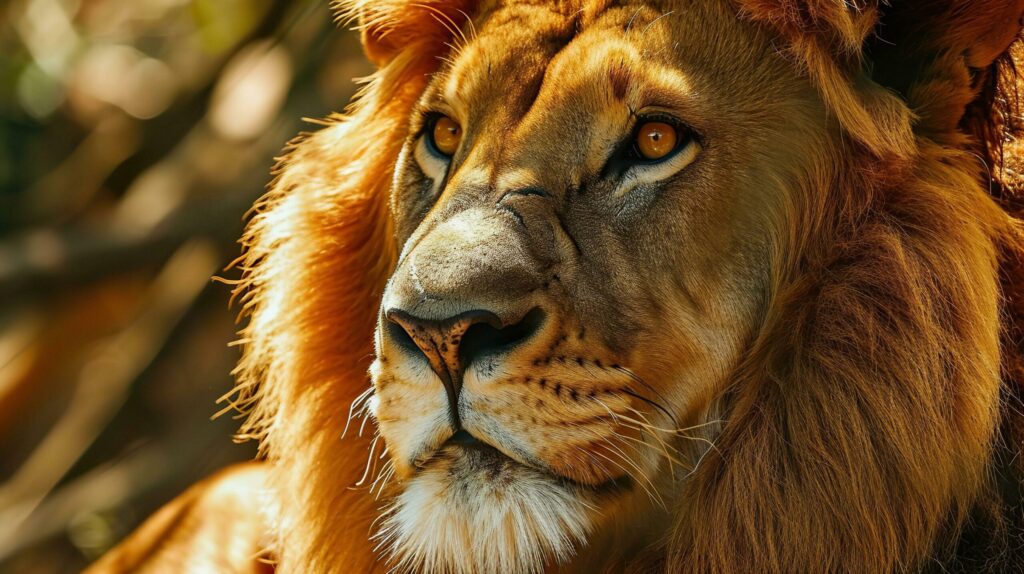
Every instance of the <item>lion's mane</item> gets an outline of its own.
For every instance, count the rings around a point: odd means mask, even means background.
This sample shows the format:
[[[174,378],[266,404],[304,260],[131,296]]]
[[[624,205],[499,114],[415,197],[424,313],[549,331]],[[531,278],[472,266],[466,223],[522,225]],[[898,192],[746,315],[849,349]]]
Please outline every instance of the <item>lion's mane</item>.
[[[685,486],[671,535],[634,568],[706,572],[876,572],[918,569],[932,558],[956,569],[1009,568],[1018,552],[1020,510],[1014,508],[1020,445],[1018,393],[1024,370],[1020,345],[1024,281],[1018,225],[1021,179],[1012,164],[1015,78],[1008,47],[1018,33],[1022,2],[975,1],[850,3],[827,0],[739,0],[736,13],[777,31],[781,49],[808,73],[844,133],[823,156],[836,170],[810,176],[794,205],[788,252],[779,255],[771,303],[758,336],[721,400],[729,424]],[[359,20],[368,55],[381,67],[348,111],[292,143],[269,194],[257,205],[245,236],[239,295],[249,316],[233,403],[250,414],[240,435],[259,439],[277,490],[278,560],[285,571],[370,571],[377,567],[368,536],[378,505],[366,489],[348,489],[364,475],[369,440],[352,433],[341,441],[339,424],[365,386],[380,295],[395,258],[387,196],[409,111],[452,38],[474,11],[474,1],[346,1],[344,13]]]

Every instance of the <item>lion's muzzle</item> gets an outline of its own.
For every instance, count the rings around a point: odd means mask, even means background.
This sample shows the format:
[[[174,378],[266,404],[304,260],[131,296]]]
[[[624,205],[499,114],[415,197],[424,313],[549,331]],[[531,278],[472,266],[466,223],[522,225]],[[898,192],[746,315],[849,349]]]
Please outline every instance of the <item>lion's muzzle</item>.
[[[648,447],[627,460],[641,436],[623,423],[635,417],[646,389],[634,388],[640,378],[624,367],[597,326],[588,330],[585,320],[595,308],[610,309],[577,296],[594,291],[580,288],[578,250],[561,223],[558,199],[535,191],[482,193],[478,187],[459,188],[444,206],[435,209],[408,240],[384,294],[378,326],[377,359],[371,368],[375,390],[372,410],[400,481],[411,481],[427,470],[436,470],[465,450],[450,439],[461,436],[476,440],[520,466],[592,488],[623,477],[656,460]],[[456,482],[466,484],[470,475],[490,480],[491,474],[477,474],[472,456],[455,467],[468,473]]]
[[[513,351],[533,343],[547,319],[554,315],[555,306],[541,294],[543,263],[537,261],[535,239],[506,208],[477,206],[451,215],[424,230],[422,236],[413,238],[389,284],[384,300],[381,337],[395,360],[413,364],[427,364],[443,385],[447,403],[447,414],[453,433],[465,429],[460,402],[464,377],[471,366],[507,364]]]

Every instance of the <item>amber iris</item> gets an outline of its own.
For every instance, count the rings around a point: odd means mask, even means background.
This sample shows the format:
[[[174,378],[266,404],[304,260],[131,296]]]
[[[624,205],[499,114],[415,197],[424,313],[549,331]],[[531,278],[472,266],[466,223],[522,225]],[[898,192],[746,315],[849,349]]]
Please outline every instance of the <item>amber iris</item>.
[[[436,121],[434,125],[432,134],[433,142],[438,151],[447,156],[452,156],[458,148],[462,135],[462,130],[459,124],[449,117],[445,116],[441,116]]]
[[[650,160],[662,159],[675,149],[678,138],[677,129],[668,123],[652,121],[643,123],[636,132],[636,147],[641,157]]]

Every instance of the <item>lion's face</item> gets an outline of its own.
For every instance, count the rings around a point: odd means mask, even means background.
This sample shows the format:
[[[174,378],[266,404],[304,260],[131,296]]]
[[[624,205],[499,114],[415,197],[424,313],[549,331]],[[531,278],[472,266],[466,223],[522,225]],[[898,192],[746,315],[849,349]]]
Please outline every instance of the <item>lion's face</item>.
[[[398,491],[381,533],[399,562],[414,569],[430,565],[440,571],[532,571],[570,556],[590,535],[612,523],[632,528],[617,510],[648,503],[655,509],[696,463],[715,427],[715,402],[763,317],[776,258],[785,241],[787,207],[798,200],[790,191],[821,157],[827,130],[821,103],[800,72],[724,0],[649,2],[563,13],[550,6],[515,2],[482,10],[419,101],[393,180],[392,210],[400,259],[384,295],[378,328],[372,408],[398,480]],[[636,513],[649,522],[659,513]]]

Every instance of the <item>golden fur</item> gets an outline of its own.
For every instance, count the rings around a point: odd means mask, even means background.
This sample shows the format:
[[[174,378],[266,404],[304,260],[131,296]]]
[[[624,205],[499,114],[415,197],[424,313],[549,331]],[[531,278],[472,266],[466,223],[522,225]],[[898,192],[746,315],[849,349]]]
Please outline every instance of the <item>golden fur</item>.
[[[431,233],[408,222],[391,187],[409,176],[395,167],[409,165],[410,121],[425,91],[440,93],[449,74],[480,72],[474,42],[513,43],[500,1],[345,1],[344,14],[359,21],[367,54],[380,68],[349,110],[292,144],[269,194],[257,206],[245,236],[240,299],[249,317],[233,404],[250,414],[240,435],[261,441],[261,482],[272,500],[241,523],[268,523],[264,536],[243,546],[267,551],[282,572],[384,572],[392,565],[443,572],[497,571],[780,572],[1016,571],[1024,566],[1019,464],[1024,294],[1017,159],[1012,46],[1020,31],[1024,0],[963,0],[847,3],[828,0],[712,0],[694,3],[694,17],[720,19],[725,39],[747,38],[751,44],[718,47],[737,56],[716,79],[767,91],[757,105],[790,115],[756,120],[790,125],[744,128],[751,139],[783,137],[761,177],[786,191],[762,205],[711,203],[703,207],[712,232],[693,251],[721,259],[723,271],[710,270],[692,294],[718,320],[703,333],[723,339],[700,348],[692,329],[639,322],[643,352],[602,347],[562,320],[566,346],[579,351],[579,367],[560,367],[574,398],[597,376],[612,388],[607,405],[619,417],[645,417],[647,436],[608,426],[621,440],[666,441],[665,456],[632,450],[628,468],[582,465],[625,443],[578,443],[571,433],[556,441],[520,433],[553,475],[572,478],[580,490],[545,489],[543,475],[515,467],[546,499],[562,532],[551,536],[538,526],[534,546],[512,537],[478,540],[459,516],[423,514],[411,495],[431,497],[461,463],[443,458],[429,482],[403,460],[425,428],[412,418],[433,416],[443,391],[394,390],[411,371],[392,360],[398,351],[380,335],[382,294],[401,263],[402,240]],[[590,0],[522,3],[534,25],[572,36],[609,14],[640,17],[647,39],[673,23],[663,2],[629,4]],[[765,269],[741,280],[726,256],[744,234],[736,219],[770,230],[770,240],[750,248]],[[96,567],[98,571],[124,571],[124,555],[163,556],[196,552],[197,537],[177,534],[169,553],[148,551],[152,537],[133,537]],[[757,160],[750,149],[738,149],[732,163],[707,166],[719,180],[748,186]],[[605,504],[585,486],[632,476],[635,491],[592,517],[584,507]],[[590,410],[529,404],[539,430]],[[498,133],[506,150],[523,143],[525,162],[552,157],[525,132]],[[341,440],[350,412],[364,408],[367,370],[374,359],[374,423],[356,418]],[[522,112],[535,132],[559,125],[558,113]],[[623,397],[637,378],[656,391],[645,402]],[[654,64],[622,54],[623,67],[634,79]],[[530,512],[527,492],[500,515],[504,519]],[[678,290],[650,272],[628,284]],[[421,535],[432,526],[455,533],[439,547]],[[740,95],[720,103],[748,122]],[[754,63],[742,55],[769,48],[778,58]],[[757,84],[736,70],[779,75]],[[678,376],[683,357],[694,364],[684,385]],[[669,417],[650,406],[669,396]],[[740,295],[719,300],[710,295],[732,288]],[[371,445],[371,433],[379,423],[384,438]],[[490,166],[497,160],[479,153],[471,158]],[[383,466],[380,447],[387,443],[390,466]]]

